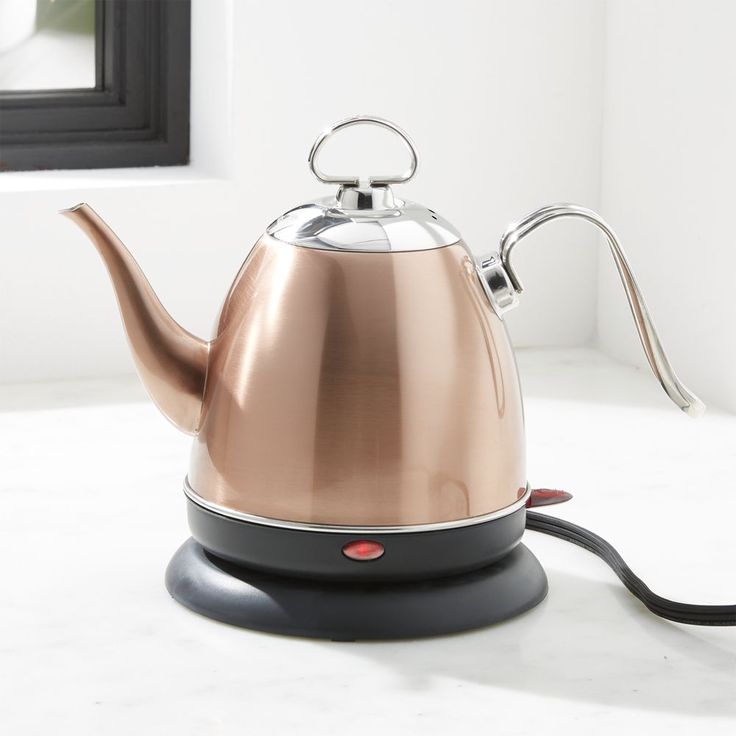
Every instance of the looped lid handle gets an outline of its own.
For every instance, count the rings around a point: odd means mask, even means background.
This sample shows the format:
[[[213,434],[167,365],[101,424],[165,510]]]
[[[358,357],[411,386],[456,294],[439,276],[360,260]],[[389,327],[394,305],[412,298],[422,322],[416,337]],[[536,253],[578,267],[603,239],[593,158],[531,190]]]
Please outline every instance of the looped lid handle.
[[[410,156],[410,165],[401,175],[377,175],[369,177],[368,182],[371,187],[403,183],[408,181],[415,175],[418,163],[416,149],[407,134],[395,124],[387,120],[373,116],[359,115],[336,123],[322,133],[315,141],[309,154],[308,160],[311,171],[320,182],[339,184],[349,187],[360,187],[360,177],[356,176],[327,175],[319,168],[318,161],[319,152],[330,137],[342,129],[356,125],[366,124],[385,128],[397,134],[402,140]]]

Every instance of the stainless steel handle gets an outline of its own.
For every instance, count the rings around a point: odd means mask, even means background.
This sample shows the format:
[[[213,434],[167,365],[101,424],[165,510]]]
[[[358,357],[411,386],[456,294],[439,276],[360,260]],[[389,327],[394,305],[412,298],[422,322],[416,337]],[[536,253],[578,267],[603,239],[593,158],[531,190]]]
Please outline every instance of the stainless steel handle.
[[[311,170],[317,179],[324,183],[333,183],[356,187],[360,185],[360,177],[350,176],[336,176],[324,174],[318,165],[318,154],[329,138],[340,130],[355,125],[367,124],[385,128],[397,134],[402,140],[410,155],[410,163],[406,171],[399,175],[371,176],[368,181],[370,186],[377,186],[401,183],[407,182],[415,175],[418,163],[416,149],[407,134],[395,124],[387,120],[372,116],[361,115],[349,118],[334,124],[323,132],[315,141],[309,154],[308,161]]]
[[[705,405],[684,386],[678,378],[668,359],[657,333],[655,326],[619,241],[611,227],[594,211],[574,204],[563,203],[546,206],[530,213],[520,221],[509,226],[500,241],[500,260],[516,293],[522,293],[522,285],[512,266],[511,255],[517,243],[542,225],[558,218],[573,217],[583,219],[599,228],[605,235],[619,273],[645,354],[654,374],[671,400],[688,415],[697,416],[703,413]]]

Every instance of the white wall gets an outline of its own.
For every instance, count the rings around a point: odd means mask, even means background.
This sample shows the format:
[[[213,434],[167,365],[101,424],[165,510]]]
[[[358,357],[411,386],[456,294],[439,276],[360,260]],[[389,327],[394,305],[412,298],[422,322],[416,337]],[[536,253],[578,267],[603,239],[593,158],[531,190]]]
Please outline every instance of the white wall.
[[[571,200],[595,206],[599,198],[603,3],[579,0],[497,2],[402,0],[373,0],[368,13],[363,4],[336,2],[195,0],[193,9],[192,166],[184,169],[0,174],[0,382],[117,374],[133,370],[106,276],[90,243],[55,210],[85,199],[98,209],[135,253],[166,306],[187,328],[206,336],[230,280],[253,242],[276,215],[296,204],[329,191],[309,176],[304,160],[313,139],[326,124],[363,111],[393,119],[412,134],[421,154],[420,173],[401,193],[429,205],[454,222],[477,253],[493,248],[505,224],[544,202]],[[568,345],[584,343],[594,337],[596,249],[592,232],[559,224],[519,251],[518,267],[527,288],[523,304],[508,320],[517,345]],[[560,291],[559,283],[569,284],[572,269],[576,288]]]
[[[617,230],[630,257],[673,363],[682,379],[707,401],[736,411],[736,249],[732,227],[736,196],[736,50],[734,43],[736,4],[727,0],[617,0],[607,5],[603,158],[602,210]],[[599,285],[599,344],[608,352],[624,361],[645,365],[619,284],[609,260],[601,258]]]

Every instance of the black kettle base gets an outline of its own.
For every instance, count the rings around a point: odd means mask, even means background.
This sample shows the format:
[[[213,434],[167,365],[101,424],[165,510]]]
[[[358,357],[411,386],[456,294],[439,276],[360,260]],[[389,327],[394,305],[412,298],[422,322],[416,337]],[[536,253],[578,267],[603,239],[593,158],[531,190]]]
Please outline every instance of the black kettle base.
[[[497,623],[523,613],[540,603],[547,593],[547,577],[536,557],[521,543],[495,564],[467,573],[423,581],[397,582],[339,582],[282,577],[252,570],[213,556],[191,537],[175,553],[166,570],[166,587],[174,599],[191,610],[224,623],[265,632],[342,641],[405,639],[454,633]]]

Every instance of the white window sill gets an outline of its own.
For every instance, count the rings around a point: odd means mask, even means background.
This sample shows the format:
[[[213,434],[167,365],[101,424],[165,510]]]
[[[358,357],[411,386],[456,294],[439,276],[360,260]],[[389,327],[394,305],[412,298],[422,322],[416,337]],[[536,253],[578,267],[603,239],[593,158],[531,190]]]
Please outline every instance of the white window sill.
[[[95,189],[176,185],[189,184],[224,183],[226,179],[215,176],[199,167],[190,166],[170,166],[133,168],[69,170],[6,172],[0,173],[0,193],[41,192],[74,190],[75,189]]]

